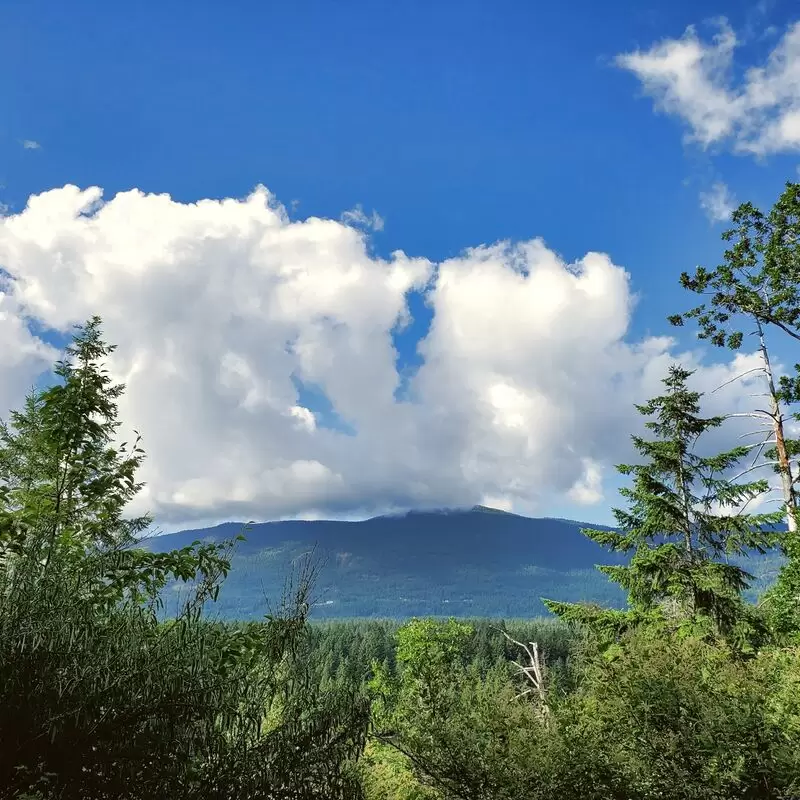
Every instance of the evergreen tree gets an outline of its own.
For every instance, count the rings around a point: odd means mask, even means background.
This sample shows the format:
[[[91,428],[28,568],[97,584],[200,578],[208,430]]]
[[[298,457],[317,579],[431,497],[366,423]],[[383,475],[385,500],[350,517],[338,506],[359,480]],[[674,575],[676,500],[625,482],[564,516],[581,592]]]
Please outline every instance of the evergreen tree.
[[[727,555],[767,550],[774,536],[763,529],[780,518],[780,513],[755,515],[739,511],[769,488],[764,480],[740,484],[725,477],[748,452],[745,446],[711,457],[698,455],[694,448],[701,435],[723,424],[723,417],[702,418],[699,414],[700,394],[686,388],[691,372],[674,365],[664,381],[666,393],[636,408],[650,420],[645,423],[655,438],[631,437],[645,463],[618,466],[619,473],[633,477],[632,487],[619,490],[629,501],[628,510],[614,510],[619,530],[587,530],[583,533],[613,551],[632,554],[627,564],[599,568],[628,592],[629,609],[625,611],[607,610],[576,604],[545,601],[548,608],[566,620],[583,622],[605,633],[617,633],[640,622],[678,617],[681,623],[702,624],[718,635],[733,636],[747,613],[740,595],[752,577],[740,567],[727,563]]]

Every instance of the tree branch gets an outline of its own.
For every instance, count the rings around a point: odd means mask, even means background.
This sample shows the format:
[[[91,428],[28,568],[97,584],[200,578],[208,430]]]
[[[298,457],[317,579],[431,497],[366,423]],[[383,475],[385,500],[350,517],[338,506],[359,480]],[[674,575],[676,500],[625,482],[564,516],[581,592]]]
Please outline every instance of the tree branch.
[[[746,376],[755,372],[764,372],[765,370],[763,366],[759,366],[745,371],[745,372],[739,374],[727,381],[726,381],[712,391],[712,394],[725,387]]]
[[[785,324],[774,319],[770,319],[769,322],[782,330],[796,340],[800,341],[800,333],[792,330],[787,326]]]
[[[725,415],[725,419],[734,418],[745,418],[767,419],[774,420],[774,416],[769,412],[759,409],[757,409],[752,412],[738,412]]]
[[[532,684],[532,688],[524,691],[517,696],[518,698],[535,691],[540,701],[543,714],[546,720],[549,715],[544,678],[544,672],[537,643],[531,642],[530,647],[514,639],[504,629],[498,629],[509,641],[523,649],[527,655],[530,663],[527,667],[516,661],[512,662],[519,670]]]
[[[760,469],[766,466],[778,466],[780,462],[776,461],[766,461],[759,464],[756,464],[742,471],[742,472],[730,479],[732,483],[736,482],[740,478],[749,473],[757,469]]]

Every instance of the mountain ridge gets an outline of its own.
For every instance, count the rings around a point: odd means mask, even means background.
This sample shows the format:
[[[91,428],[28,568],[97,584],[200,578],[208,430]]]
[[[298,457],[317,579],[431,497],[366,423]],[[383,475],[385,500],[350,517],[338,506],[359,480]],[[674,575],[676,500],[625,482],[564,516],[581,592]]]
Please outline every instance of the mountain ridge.
[[[531,617],[547,613],[541,597],[574,602],[587,601],[620,608],[625,602],[624,592],[595,569],[595,565],[624,563],[623,555],[611,553],[581,533],[581,528],[613,529],[607,526],[549,517],[527,517],[478,505],[474,508],[414,511],[378,516],[358,521],[326,520],[289,520],[247,524],[234,522],[158,535],[143,541],[143,546],[156,550],[176,549],[198,541],[224,541],[244,532],[245,541],[236,543],[230,572],[213,612],[225,618],[255,619],[278,600],[285,581],[301,556],[313,550],[319,566],[313,615],[318,618],[444,616]],[[762,588],[762,563],[750,560],[747,567],[757,575],[757,589]]]

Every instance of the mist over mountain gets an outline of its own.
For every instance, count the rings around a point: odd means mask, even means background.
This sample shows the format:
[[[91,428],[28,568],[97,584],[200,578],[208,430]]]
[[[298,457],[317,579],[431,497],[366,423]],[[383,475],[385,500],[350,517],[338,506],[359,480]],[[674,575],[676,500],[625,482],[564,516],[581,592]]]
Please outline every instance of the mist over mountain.
[[[284,521],[255,524],[246,529],[244,523],[230,522],[209,528],[187,530],[146,539],[145,545],[158,551],[179,548],[196,541],[219,542],[244,533],[246,540],[237,544],[230,573],[211,612],[225,618],[257,619],[279,600],[287,578],[309,551],[320,567],[314,595],[313,618],[387,617],[404,618],[412,616],[527,617],[547,614],[540,598],[594,602],[615,607],[624,607],[624,593],[594,567],[598,564],[622,563],[623,557],[609,553],[580,532],[583,527],[608,527],[554,518],[529,518],[480,506],[467,510],[418,512],[376,517],[363,521]],[[746,568],[757,577],[750,595],[758,594],[771,579],[777,555],[747,560]]]

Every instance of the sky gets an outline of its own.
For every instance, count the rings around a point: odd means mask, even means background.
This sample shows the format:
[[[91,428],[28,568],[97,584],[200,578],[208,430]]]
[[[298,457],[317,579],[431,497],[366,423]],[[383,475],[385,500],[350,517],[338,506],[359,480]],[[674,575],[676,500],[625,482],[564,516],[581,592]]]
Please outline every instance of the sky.
[[[130,510],[150,510],[163,530],[230,519],[358,518],[393,510],[485,504],[532,515],[609,522],[620,484],[613,465],[632,457],[629,435],[642,424],[633,405],[657,394],[668,365],[677,360],[696,370],[693,380],[714,413],[747,408],[755,389],[747,380],[710,392],[754,363],[752,354],[703,350],[688,329],[671,329],[665,317],[693,304],[677,282],[681,271],[719,263],[726,218],[745,199],[767,210],[800,166],[800,11],[793,2],[445,2],[138,2],[134,4],[0,0],[0,270],[0,417],[19,405],[31,384],[43,381],[74,325],[98,313],[116,350],[109,369],[128,389],[119,407],[124,431],[140,430],[148,457],[141,475],[147,486]],[[800,360],[783,342],[775,342],[779,363]]]

